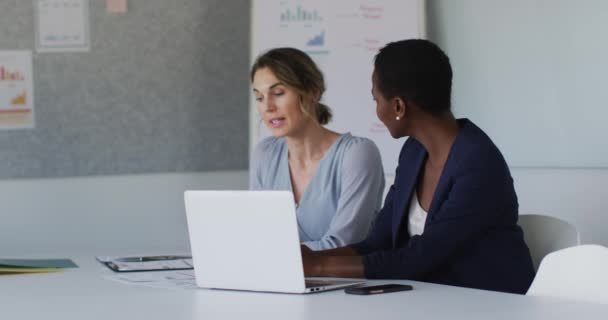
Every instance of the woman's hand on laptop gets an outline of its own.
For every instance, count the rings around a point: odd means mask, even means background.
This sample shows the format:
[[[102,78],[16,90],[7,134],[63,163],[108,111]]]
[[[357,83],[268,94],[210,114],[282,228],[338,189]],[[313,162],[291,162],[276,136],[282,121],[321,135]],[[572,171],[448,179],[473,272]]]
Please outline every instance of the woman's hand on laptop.
[[[346,247],[321,251],[314,251],[304,245],[301,245],[301,251],[305,276],[310,277],[337,277],[360,278],[364,278],[364,270],[362,261],[362,257],[358,255],[353,249]]]
[[[320,276],[321,272],[321,265],[320,261],[322,257],[314,251],[309,248],[305,245],[301,244],[301,251],[304,269],[305,276],[309,277]]]

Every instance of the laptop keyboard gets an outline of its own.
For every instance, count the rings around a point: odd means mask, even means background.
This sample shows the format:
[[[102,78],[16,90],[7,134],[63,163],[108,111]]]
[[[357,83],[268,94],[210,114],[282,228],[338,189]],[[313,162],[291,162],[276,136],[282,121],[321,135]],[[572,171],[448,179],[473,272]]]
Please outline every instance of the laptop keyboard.
[[[310,288],[328,286],[341,285],[350,284],[354,284],[352,283],[356,281],[350,280],[310,280],[306,279],[305,282],[306,288]]]

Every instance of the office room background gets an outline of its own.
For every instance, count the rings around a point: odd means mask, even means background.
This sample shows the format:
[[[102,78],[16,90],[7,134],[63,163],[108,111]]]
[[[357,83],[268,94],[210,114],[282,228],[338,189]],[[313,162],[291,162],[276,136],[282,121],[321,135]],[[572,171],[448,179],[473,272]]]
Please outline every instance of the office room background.
[[[129,0],[127,13],[108,14],[105,0],[90,0],[90,24],[91,44],[89,52],[39,53],[34,49],[35,21],[32,1],[1,1],[0,7],[0,50],[32,50],[36,108],[34,129],[0,130],[0,220],[0,253],[8,254],[83,251],[99,254],[154,247],[160,250],[180,250],[188,245],[182,192],[187,189],[247,189],[249,144],[250,100],[248,71],[250,62],[251,1],[243,0]],[[608,3],[601,0],[426,0],[426,36],[440,45],[450,57],[455,71],[453,98],[454,113],[479,123],[502,149],[511,166],[522,213],[540,213],[559,217],[575,224],[581,233],[581,242],[608,245],[608,236],[603,232],[607,223],[608,149],[604,139],[606,91],[600,87],[608,65],[602,58],[608,55],[608,45],[602,32],[608,27]],[[361,101],[361,108],[373,101]]]

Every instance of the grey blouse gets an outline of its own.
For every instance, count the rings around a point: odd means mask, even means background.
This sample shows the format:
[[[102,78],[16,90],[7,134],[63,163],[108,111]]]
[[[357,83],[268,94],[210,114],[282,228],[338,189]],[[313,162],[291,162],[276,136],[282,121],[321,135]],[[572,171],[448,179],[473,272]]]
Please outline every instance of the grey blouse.
[[[339,247],[362,241],[366,236],[371,224],[380,208],[385,181],[379,150],[371,140],[353,136],[348,133],[340,136],[322,158],[316,171],[297,205],[297,215],[300,241],[313,250],[321,250]],[[250,190],[286,190],[293,191],[288,163],[288,147],[284,138],[269,137],[260,142],[253,151],[250,169]]]

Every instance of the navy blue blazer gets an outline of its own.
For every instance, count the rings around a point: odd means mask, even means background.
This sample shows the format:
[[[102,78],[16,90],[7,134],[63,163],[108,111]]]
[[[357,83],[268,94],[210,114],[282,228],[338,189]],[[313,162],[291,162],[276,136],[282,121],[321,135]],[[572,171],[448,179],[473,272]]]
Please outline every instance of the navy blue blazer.
[[[364,271],[367,278],[406,279],[483,289],[525,294],[535,276],[529,249],[523,240],[523,232],[517,224],[518,214],[518,203],[509,169],[500,151],[483,131],[467,119],[459,119],[460,130],[451,149],[433,197],[427,216],[423,234],[410,237],[408,231],[408,208],[427,154],[422,144],[410,137],[405,143],[400,154],[395,180],[386,197],[384,203],[366,240],[350,246],[363,256]]]

